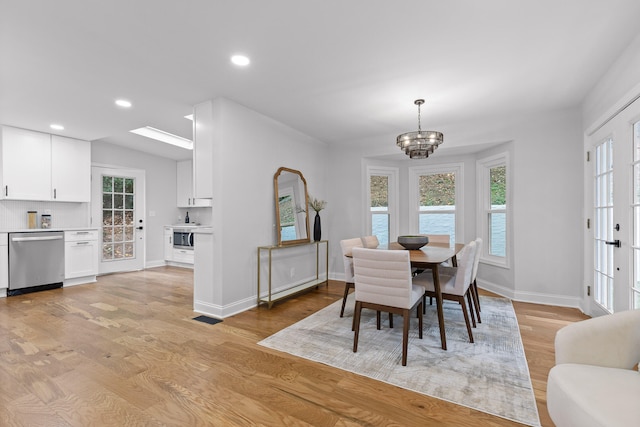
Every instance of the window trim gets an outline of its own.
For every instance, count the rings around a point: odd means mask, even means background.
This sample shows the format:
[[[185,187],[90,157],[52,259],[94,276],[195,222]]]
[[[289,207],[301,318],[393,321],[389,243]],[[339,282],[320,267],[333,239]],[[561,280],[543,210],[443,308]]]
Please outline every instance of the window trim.
[[[421,212],[419,205],[419,187],[418,180],[419,176],[442,173],[455,173],[455,233],[456,243],[465,241],[464,218],[464,163],[462,162],[433,165],[428,165],[412,167],[409,168],[409,193],[408,197],[409,203],[409,218],[410,232],[415,234],[419,233],[419,216]]]
[[[399,228],[399,168],[367,165],[366,170],[366,175],[364,185],[366,198],[365,196],[364,210],[365,216],[363,235],[372,235],[372,229],[371,194],[370,182],[371,176],[386,176],[389,180],[388,194],[389,200],[388,215],[389,213],[389,242],[397,240]]]
[[[477,230],[478,234],[483,240],[482,251],[480,260],[484,263],[504,268],[509,269],[511,264],[511,254],[513,245],[512,232],[512,189],[511,178],[512,174],[510,162],[510,157],[508,152],[503,152],[498,154],[477,160],[476,165],[477,209]],[[487,219],[491,212],[506,212],[505,241],[505,258],[489,254],[489,225]],[[495,167],[506,166],[506,209],[492,210],[490,203],[491,194],[490,189],[490,170]]]

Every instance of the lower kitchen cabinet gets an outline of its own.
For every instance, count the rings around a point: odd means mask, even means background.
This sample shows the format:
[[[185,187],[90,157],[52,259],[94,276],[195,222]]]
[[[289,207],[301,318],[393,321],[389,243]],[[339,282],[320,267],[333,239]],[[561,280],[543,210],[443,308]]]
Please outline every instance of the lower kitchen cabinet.
[[[194,265],[194,249],[182,249],[174,248],[173,251],[172,261],[182,263]]]
[[[164,227],[164,257],[165,261],[173,261],[173,227]]]
[[[8,233],[0,233],[0,289],[4,289],[8,288]],[[4,295],[4,292],[0,295]]]
[[[98,234],[97,230],[87,230],[85,231],[65,231],[65,279],[72,279],[81,277],[94,276],[98,274]]]

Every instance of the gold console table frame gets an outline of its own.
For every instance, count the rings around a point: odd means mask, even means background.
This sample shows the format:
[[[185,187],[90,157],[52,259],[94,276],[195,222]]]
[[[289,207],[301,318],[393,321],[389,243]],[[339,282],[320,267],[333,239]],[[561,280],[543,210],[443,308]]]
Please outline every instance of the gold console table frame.
[[[258,247],[257,256],[257,266],[258,270],[257,275],[258,285],[257,304],[266,303],[270,309],[274,302],[296,294],[315,286],[317,288],[320,284],[325,283],[328,287],[328,263],[329,257],[328,244],[328,240],[321,240],[312,242],[279,246],[262,246]],[[276,292],[272,292],[272,252],[279,250],[312,245],[316,245],[316,275],[315,279]],[[268,292],[266,296],[261,296],[262,291],[261,286],[261,259],[264,251],[268,251]],[[325,279],[320,278],[319,268],[320,262],[320,245],[325,244]]]

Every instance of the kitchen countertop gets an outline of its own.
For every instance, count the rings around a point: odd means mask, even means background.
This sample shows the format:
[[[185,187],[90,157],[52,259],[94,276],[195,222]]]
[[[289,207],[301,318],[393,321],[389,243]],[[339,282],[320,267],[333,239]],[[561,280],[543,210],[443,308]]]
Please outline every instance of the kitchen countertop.
[[[15,233],[34,232],[38,232],[61,231],[70,231],[93,230],[99,230],[95,227],[66,227],[64,228],[50,228],[46,229],[42,228],[28,229],[18,229],[4,230],[0,230],[0,233]]]
[[[165,227],[180,228],[202,228],[211,227],[210,225],[206,225],[195,223],[181,223],[177,224],[165,225]]]

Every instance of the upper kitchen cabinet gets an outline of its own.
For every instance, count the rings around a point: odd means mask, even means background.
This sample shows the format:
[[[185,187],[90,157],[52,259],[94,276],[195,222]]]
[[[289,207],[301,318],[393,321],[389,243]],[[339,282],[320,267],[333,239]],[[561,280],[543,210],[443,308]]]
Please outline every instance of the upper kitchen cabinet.
[[[208,101],[194,106],[193,123],[193,135],[194,139],[193,160],[193,196],[198,199],[211,199],[213,196],[213,162],[214,114],[212,101]]]
[[[90,202],[91,196],[91,142],[53,135],[51,140],[52,168],[52,180],[53,200],[57,201],[78,202]]]
[[[51,135],[22,129],[3,126],[2,131],[1,151],[2,161],[2,198],[6,199],[27,200],[51,200],[52,196],[51,183]]]
[[[177,206],[182,208],[211,206],[211,199],[198,199],[194,197],[193,174],[193,163],[191,160],[177,161]]]
[[[1,194],[2,199],[77,202],[90,202],[91,147],[89,142],[11,127],[3,126],[1,134],[0,151],[2,169],[0,174]]]

